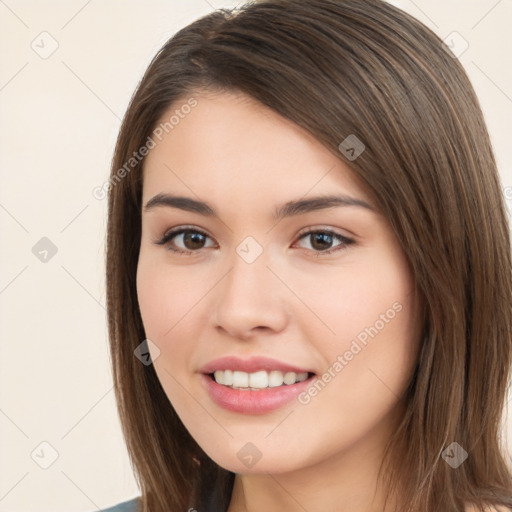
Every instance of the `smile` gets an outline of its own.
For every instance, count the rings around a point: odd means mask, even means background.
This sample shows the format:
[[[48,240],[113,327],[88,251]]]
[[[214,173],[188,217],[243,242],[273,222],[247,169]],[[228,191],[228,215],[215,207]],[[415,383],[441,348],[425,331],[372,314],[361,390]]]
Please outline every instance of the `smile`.
[[[277,370],[271,371],[260,370],[256,372],[251,373],[227,369],[229,370],[218,370],[213,373],[214,380],[219,384],[230,387],[234,389],[259,390],[263,389],[295,384],[297,382],[302,382],[308,378],[308,372],[299,373],[291,372],[282,372]]]
[[[253,387],[247,385],[237,387],[232,384],[228,385],[216,382],[215,374],[201,374],[201,383],[212,401],[217,405],[228,411],[243,414],[264,414],[278,409],[293,401],[302,392],[308,388],[316,377],[314,373],[306,373],[296,374],[292,372],[285,373],[272,371],[267,373],[266,371],[249,374],[245,372],[233,371],[232,376],[235,384],[238,382],[246,384],[251,375],[256,375],[255,379],[262,386],[268,378],[266,387]],[[224,381],[226,370],[216,375]],[[293,377],[293,383],[286,384],[285,378],[290,383]],[[283,383],[277,384],[282,379]],[[270,387],[270,383],[276,384]],[[229,370],[227,370],[229,380]],[[254,384],[255,380],[250,380]]]

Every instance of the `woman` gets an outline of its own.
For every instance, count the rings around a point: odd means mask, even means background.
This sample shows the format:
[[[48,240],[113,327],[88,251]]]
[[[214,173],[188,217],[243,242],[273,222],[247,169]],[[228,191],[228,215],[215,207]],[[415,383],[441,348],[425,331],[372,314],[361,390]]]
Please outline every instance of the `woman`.
[[[436,35],[411,16],[379,0],[271,0],[247,4],[238,11],[215,11],[184,28],[167,42],[150,65],[132,99],[119,134],[110,180],[107,249],[107,303],[115,390],[124,434],[142,496],[126,505],[143,512],[178,511],[401,511],[405,512],[507,510],[512,504],[512,481],[498,438],[511,362],[511,269],[509,233],[495,160],[478,100],[460,63]]]

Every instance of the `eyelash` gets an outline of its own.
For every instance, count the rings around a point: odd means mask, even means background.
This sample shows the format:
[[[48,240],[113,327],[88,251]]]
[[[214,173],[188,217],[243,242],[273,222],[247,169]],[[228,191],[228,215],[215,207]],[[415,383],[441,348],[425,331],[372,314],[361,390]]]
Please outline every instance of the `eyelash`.
[[[344,250],[354,243],[354,240],[328,229],[316,229],[299,233],[298,240],[302,239],[309,235],[321,233],[322,234],[327,234],[336,238],[343,243],[324,251],[313,251],[317,257],[328,255],[340,250]],[[161,240],[154,243],[158,245],[167,245],[167,249],[175,253],[185,256],[189,256],[200,251],[200,249],[195,251],[189,250],[184,250],[171,247],[170,242],[175,236],[186,233],[198,233],[208,238],[210,238],[208,234],[199,229],[190,227],[180,227],[165,234]],[[308,251],[311,249],[304,249]]]

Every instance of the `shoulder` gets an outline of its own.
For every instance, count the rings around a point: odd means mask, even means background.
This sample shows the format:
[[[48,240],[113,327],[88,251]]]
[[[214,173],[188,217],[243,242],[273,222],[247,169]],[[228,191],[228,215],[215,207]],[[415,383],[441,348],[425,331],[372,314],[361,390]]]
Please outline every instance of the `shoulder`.
[[[103,508],[103,512],[140,512],[139,498],[133,498],[135,499],[128,500],[120,503],[114,506],[104,509]]]

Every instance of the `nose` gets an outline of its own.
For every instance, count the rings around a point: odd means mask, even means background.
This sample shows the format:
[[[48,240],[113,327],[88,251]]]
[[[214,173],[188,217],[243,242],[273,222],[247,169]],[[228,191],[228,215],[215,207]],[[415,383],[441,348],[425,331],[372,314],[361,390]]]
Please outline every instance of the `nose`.
[[[234,338],[247,340],[256,334],[266,331],[270,333],[279,332],[285,328],[289,317],[288,310],[286,306],[287,294],[287,288],[277,276],[272,264],[264,251],[255,261],[250,264],[236,253],[230,261],[231,265],[230,270],[218,286],[216,295],[214,296],[216,312],[216,328],[228,334]]]

